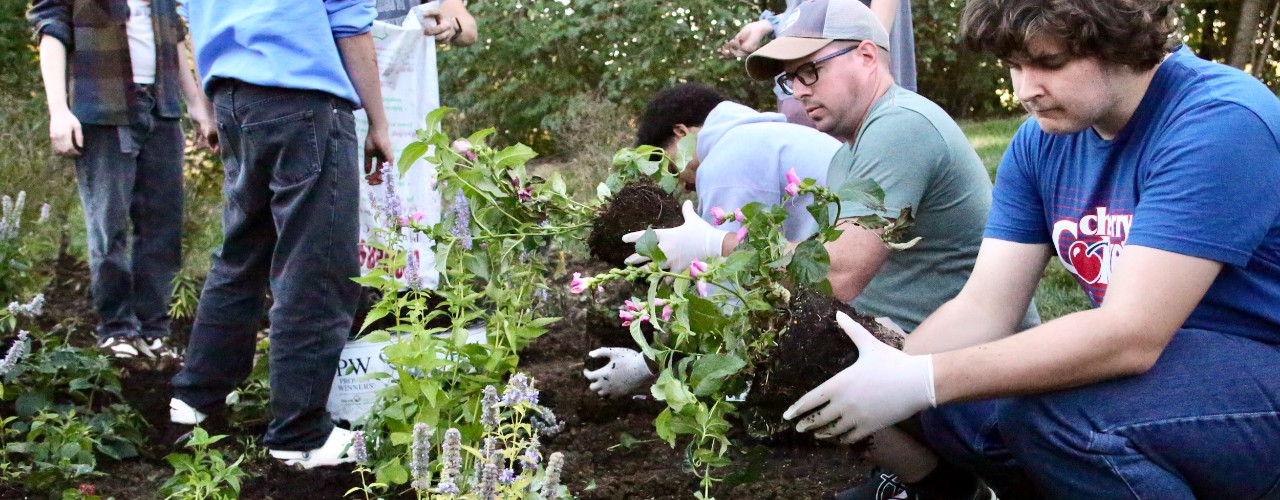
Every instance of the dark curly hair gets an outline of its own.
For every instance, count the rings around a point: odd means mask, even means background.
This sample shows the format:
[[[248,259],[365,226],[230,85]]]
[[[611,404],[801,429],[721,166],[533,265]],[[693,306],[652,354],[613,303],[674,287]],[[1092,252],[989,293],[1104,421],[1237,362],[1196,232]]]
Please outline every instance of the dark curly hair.
[[[1102,61],[1139,70],[1149,69],[1159,63],[1173,45],[1174,17],[1171,6],[1172,0],[970,0],[965,7],[961,21],[961,35],[966,46],[972,50],[991,53],[1002,59],[1026,57],[1028,43],[1040,36],[1062,43],[1069,55],[1076,57],[1095,57]]]
[[[673,127],[679,123],[690,127],[702,125],[711,111],[726,98],[713,88],[695,83],[684,83],[660,91],[649,102],[639,122],[636,141],[636,146],[647,145],[662,147],[674,136]]]

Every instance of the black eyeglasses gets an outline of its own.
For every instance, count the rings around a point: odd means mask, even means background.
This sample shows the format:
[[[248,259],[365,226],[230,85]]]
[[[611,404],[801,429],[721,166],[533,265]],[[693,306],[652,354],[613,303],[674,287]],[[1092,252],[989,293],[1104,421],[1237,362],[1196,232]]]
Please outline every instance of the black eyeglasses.
[[[782,90],[785,95],[793,95],[792,81],[797,79],[806,86],[813,86],[818,80],[818,70],[817,65],[821,63],[854,50],[858,46],[850,46],[801,65],[797,68],[795,72],[783,72],[775,77],[775,81]]]

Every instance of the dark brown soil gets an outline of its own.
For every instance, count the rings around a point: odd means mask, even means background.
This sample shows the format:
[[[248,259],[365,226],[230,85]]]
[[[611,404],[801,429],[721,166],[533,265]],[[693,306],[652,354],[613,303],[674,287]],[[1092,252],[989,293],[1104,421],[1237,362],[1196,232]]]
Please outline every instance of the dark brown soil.
[[[564,318],[522,352],[521,368],[535,379],[543,400],[565,423],[565,431],[547,441],[546,450],[565,452],[567,464],[562,478],[579,499],[645,498],[690,498],[696,489],[696,477],[683,469],[684,448],[670,448],[655,436],[653,422],[665,405],[646,396],[622,399],[601,398],[589,391],[583,374],[585,353],[602,345],[629,345],[625,331],[598,329],[611,323],[602,319],[616,313],[611,299],[596,305],[589,296],[565,295],[551,299]],[[725,499],[823,499],[866,478],[869,468],[846,448],[814,444],[808,441],[754,440],[741,433],[734,433],[733,464],[722,473],[730,478],[711,490],[715,497]],[[152,425],[138,458],[120,461],[101,458],[97,468],[103,475],[83,482],[94,485],[101,498],[152,499],[173,471],[163,457],[179,448],[174,440],[186,430],[168,424],[167,403],[171,393],[167,382],[180,367],[136,361],[122,364],[125,397]],[[349,466],[301,472],[278,466],[259,446],[241,464],[246,473],[241,499],[342,499],[346,491],[360,482]],[[87,276],[82,264],[72,264],[66,279],[59,278],[50,291],[46,315],[65,314],[60,321],[83,325],[78,342],[92,342],[92,308],[88,305]],[[238,457],[245,449],[240,441],[258,441],[262,427],[232,427],[211,417],[210,432],[231,435],[219,445],[225,454]],[[47,498],[55,492],[25,492],[11,485],[0,485],[0,498]],[[628,448],[617,446],[625,433],[639,442]],[[184,341],[190,325],[177,325],[175,335]],[[388,498],[413,498],[391,494]]]
[[[591,255],[615,267],[625,266],[624,260],[634,252],[634,244],[621,242],[622,236],[628,233],[649,228],[666,228],[678,226],[683,222],[680,205],[675,198],[648,179],[643,179],[625,186],[614,195],[609,205],[598,215],[587,241]]]
[[[793,295],[790,308],[790,320],[773,353],[757,371],[746,404],[745,416],[754,432],[761,434],[772,434],[792,427],[781,416],[789,406],[813,388],[846,368],[859,358],[857,348],[836,322],[836,311],[843,311],[883,341],[897,348],[902,349],[903,336],[878,324],[872,317],[858,314],[849,305],[807,288],[802,288]]]

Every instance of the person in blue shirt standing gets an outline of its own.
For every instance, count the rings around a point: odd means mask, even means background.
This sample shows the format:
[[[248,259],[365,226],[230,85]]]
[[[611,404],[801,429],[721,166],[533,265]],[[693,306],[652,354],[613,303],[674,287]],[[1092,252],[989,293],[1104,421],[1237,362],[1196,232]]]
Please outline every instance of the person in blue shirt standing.
[[[1187,48],[1173,46],[1172,0],[969,0],[961,22],[963,38],[972,49],[997,54],[1010,69],[1014,93],[1032,116],[1017,132],[998,169],[991,210],[974,271],[961,293],[930,316],[908,338],[905,354],[882,345],[846,317],[840,320],[861,351],[859,361],[800,399],[785,416],[802,417],[797,430],[854,440],[922,411],[923,434],[945,459],[975,471],[1004,498],[1280,498],[1280,259],[1280,100],[1259,81],[1236,69],[1200,59]],[[1015,334],[1017,320],[1034,293],[1048,259],[1057,257],[1096,306]]]
[[[249,375],[264,305],[263,292],[268,286],[274,301],[270,310],[270,373],[272,420],[262,441],[274,458],[306,468],[334,465],[353,460],[345,451],[354,434],[333,425],[325,408],[337,364],[356,308],[358,287],[350,278],[359,275],[357,247],[359,162],[353,110],[364,106],[369,122],[364,164],[371,183],[379,179],[373,166],[393,161],[370,28],[376,15],[372,3],[364,0],[293,1],[269,0],[231,4],[214,0],[185,0],[179,10],[187,17],[205,92],[213,98],[225,175],[224,240],[206,280],[182,371],[174,377],[170,416],[174,424],[200,424],[211,412],[224,411],[228,395]]]

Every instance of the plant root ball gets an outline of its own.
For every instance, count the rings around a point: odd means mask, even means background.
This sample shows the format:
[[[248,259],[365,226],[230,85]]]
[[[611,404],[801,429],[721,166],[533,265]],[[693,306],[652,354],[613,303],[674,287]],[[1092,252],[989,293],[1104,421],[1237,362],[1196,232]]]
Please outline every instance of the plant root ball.
[[[624,267],[625,259],[634,252],[634,244],[621,242],[622,235],[652,227],[656,229],[674,227],[683,223],[680,206],[675,198],[648,179],[642,179],[625,186],[614,195],[608,205],[598,214],[587,242],[593,256],[614,267]]]
[[[904,339],[902,335],[879,324],[872,317],[858,314],[849,305],[810,289],[799,289],[793,296],[789,309],[790,317],[786,331],[779,339],[778,344],[766,360],[758,366],[744,409],[744,416],[753,435],[770,435],[793,428],[792,423],[783,420],[782,415],[786,409],[806,393],[855,362],[858,357],[857,348],[836,322],[836,311],[844,312],[882,341],[898,349],[902,348]]]

